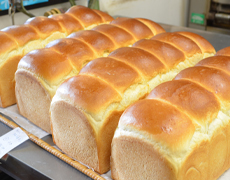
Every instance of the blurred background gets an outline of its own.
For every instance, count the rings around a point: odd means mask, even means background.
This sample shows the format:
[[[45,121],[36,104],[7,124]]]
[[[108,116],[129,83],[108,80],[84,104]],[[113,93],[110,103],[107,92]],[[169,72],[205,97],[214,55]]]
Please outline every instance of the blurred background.
[[[134,17],[141,17],[150,19],[159,23],[193,28],[227,34],[230,34],[230,0],[97,0],[99,4],[99,9],[106,12],[115,17],[121,16]],[[60,12],[63,12],[69,8],[74,3],[78,5],[83,5],[88,6],[89,0],[78,0],[74,1],[62,0],[24,0],[23,3],[28,12],[35,16],[48,15],[52,12],[54,8],[60,10]],[[9,10],[10,5],[9,2],[14,2],[14,8],[17,3],[20,7],[20,0],[0,0],[0,29],[12,25],[12,17],[7,14],[14,14],[14,24],[23,24],[29,17],[25,14],[16,10],[15,14]]]

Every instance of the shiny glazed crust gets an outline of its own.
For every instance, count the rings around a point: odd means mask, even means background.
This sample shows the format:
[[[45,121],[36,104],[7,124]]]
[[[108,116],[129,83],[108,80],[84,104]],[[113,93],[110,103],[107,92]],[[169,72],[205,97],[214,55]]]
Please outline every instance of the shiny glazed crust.
[[[119,18],[108,24],[102,24],[90,30],[79,31],[71,34],[68,38],[64,38],[53,41],[46,46],[46,48],[32,51],[22,58],[18,64],[18,68],[15,75],[16,85],[15,92],[16,90],[17,103],[21,114],[34,123],[46,131],[51,133],[49,113],[49,108],[51,100],[57,89],[63,81],[73,76],[78,74],[81,69],[90,61],[96,58],[106,56],[114,50],[120,47],[125,47],[131,45],[139,39],[150,38],[159,33],[165,32],[163,28],[154,22],[148,20],[137,18]]]
[[[161,179],[174,179],[181,180],[186,179],[209,180],[217,179],[230,167],[230,163],[229,159],[230,155],[230,142],[229,138],[230,128],[230,108],[229,104],[230,100],[229,92],[230,88],[230,56],[227,56],[229,47],[218,51],[215,56],[206,58],[198,63],[194,66],[181,71],[174,80],[163,83],[152,90],[146,99],[136,102],[123,113],[120,119],[119,124],[114,136],[112,144],[111,169],[113,178],[117,180],[130,179]],[[135,158],[135,163],[130,160]]]
[[[163,82],[174,78],[178,72],[187,67],[192,66],[205,57],[216,54],[214,48],[204,39],[198,35],[185,32],[176,32],[172,33],[162,33],[157,35],[150,39],[146,39],[138,41],[131,47],[126,47],[120,48],[110,53],[108,57],[98,58],[90,62],[82,69],[78,75],[66,80],[58,89],[52,100],[50,109],[53,137],[56,145],[69,155],[81,161],[100,173],[104,173],[110,169],[111,141],[119,119],[124,110],[131,104],[140,99],[143,99],[154,87]],[[90,152],[94,155],[88,160],[84,152]],[[191,133],[194,129],[193,125],[188,123]],[[82,128],[82,124],[85,124],[85,128]],[[184,116],[179,117],[183,120]]]
[[[55,15],[48,17],[36,17],[28,19],[23,25],[17,26],[10,26],[1,30],[0,33],[0,69],[1,73],[5,73],[3,78],[0,74],[0,107],[6,107],[16,103],[15,94],[15,82],[14,75],[16,71],[19,60],[26,54],[32,50],[37,49],[44,48],[47,44],[53,40],[62,38],[67,36],[72,33],[80,30],[92,28],[100,24],[108,23],[114,19],[105,13],[99,11],[95,11],[83,6],[74,6],[69,9],[65,14]]]

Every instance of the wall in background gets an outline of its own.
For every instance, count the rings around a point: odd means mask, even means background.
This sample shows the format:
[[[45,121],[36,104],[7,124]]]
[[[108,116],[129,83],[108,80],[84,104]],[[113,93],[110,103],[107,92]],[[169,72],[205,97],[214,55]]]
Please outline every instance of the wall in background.
[[[179,26],[186,26],[187,21],[188,3],[189,0],[100,0],[100,9],[107,12],[111,15],[116,17],[119,16],[136,17],[140,17],[150,19],[157,22],[167,24]],[[49,6],[41,8],[30,10],[31,13],[37,16],[42,16],[45,12],[50,10],[55,7],[58,8],[66,8],[66,9],[70,8],[70,3],[63,3],[61,4],[57,4],[53,6]],[[0,16],[0,29],[12,25],[11,18],[7,15],[3,15],[5,16]],[[29,17],[21,13],[15,13],[15,24],[23,24]],[[82,5],[87,5],[87,0],[77,0],[76,3]]]
[[[186,26],[187,24],[188,10],[189,4],[189,0],[100,0],[100,8],[105,11],[109,12],[112,16],[119,16],[138,17],[142,17],[150,19],[154,21],[166,24],[174,25],[179,26]]]

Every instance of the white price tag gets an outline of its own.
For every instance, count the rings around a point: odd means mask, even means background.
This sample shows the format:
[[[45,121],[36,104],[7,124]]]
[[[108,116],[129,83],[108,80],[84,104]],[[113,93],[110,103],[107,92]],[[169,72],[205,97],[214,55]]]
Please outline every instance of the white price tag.
[[[19,127],[17,128],[16,128],[0,137],[0,159],[6,154],[13,149],[24,142],[29,139],[29,138],[25,132],[23,132]]]

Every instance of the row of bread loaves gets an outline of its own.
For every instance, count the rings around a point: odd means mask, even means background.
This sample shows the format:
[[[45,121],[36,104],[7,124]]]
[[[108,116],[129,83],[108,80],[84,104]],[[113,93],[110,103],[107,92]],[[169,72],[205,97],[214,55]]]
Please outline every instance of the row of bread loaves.
[[[66,37],[73,32],[85,29],[90,29],[100,24],[106,24],[112,21],[114,19],[106,13],[96,10],[92,10],[86,7],[82,6],[74,6],[69,9],[65,14],[55,15],[47,17],[36,17],[28,19],[23,25],[17,26],[16,25],[5,28],[0,31],[0,107],[6,107],[16,103],[15,94],[15,86],[14,75],[19,61],[24,55],[32,50],[36,49],[43,48],[50,42],[56,39]]]
[[[51,134],[49,111],[51,101],[57,89],[64,80],[78,74],[81,69],[90,61],[96,58],[106,56],[112,51],[121,47],[126,47],[131,45],[138,40],[145,38],[150,38],[157,34],[161,33],[166,31],[161,26],[154,22],[146,19],[138,18],[117,18],[109,24],[100,25],[90,30],[86,30],[73,33],[67,38],[56,40],[48,44],[46,48],[32,51],[22,58],[19,63],[15,76],[16,85],[15,89],[18,108],[21,114],[32,122]]]
[[[113,178],[117,180],[142,179],[183,180],[215,180],[230,167],[230,74],[230,47],[218,51],[216,56],[210,57],[201,61],[194,67],[188,68],[182,71],[171,81],[162,84],[153,89],[146,99],[136,102],[127,109],[121,117],[112,142],[112,152],[111,169]]]
[[[120,48],[110,53],[108,57],[98,58],[90,62],[82,69],[78,75],[68,79],[58,88],[52,100],[50,109],[52,133],[54,141],[59,148],[67,154],[89,166],[99,173],[104,173],[110,169],[111,142],[120,117],[124,110],[131,104],[140,99],[145,97],[153,88],[161,83],[172,79],[182,70],[195,64],[204,58],[215,54],[215,50],[209,42],[200,36],[196,34],[188,32],[175,32],[173,33],[162,33],[157,35],[150,39],[144,39],[137,42],[131,47],[126,47]],[[136,164],[135,168],[139,168],[138,161],[136,163],[133,158],[132,163],[130,160],[130,166]],[[118,155],[116,158],[120,158],[121,163],[127,157]],[[142,179],[135,177],[131,179]]]

